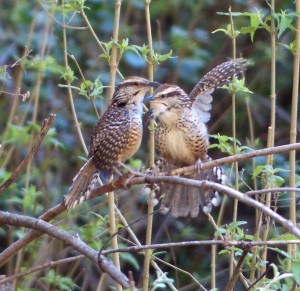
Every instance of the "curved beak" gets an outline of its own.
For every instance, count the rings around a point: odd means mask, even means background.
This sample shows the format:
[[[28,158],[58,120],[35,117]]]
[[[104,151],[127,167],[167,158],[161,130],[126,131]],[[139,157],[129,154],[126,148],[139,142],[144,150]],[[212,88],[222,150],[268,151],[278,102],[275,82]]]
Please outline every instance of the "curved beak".
[[[146,102],[150,102],[154,100],[155,99],[153,95],[148,96],[144,97],[143,102],[145,103]]]

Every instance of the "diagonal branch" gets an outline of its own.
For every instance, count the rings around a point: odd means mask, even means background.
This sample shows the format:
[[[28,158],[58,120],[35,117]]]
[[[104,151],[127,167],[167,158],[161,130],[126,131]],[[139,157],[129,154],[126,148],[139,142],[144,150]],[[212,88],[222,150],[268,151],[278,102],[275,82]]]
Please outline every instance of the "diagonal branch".
[[[170,242],[166,243],[153,244],[149,245],[138,245],[114,249],[103,250],[100,254],[106,255],[117,252],[127,252],[134,253],[149,249],[165,249],[177,247],[183,247],[185,248],[189,246],[210,246],[215,245],[224,248],[233,247],[231,246],[239,247],[243,249],[247,249],[252,248],[264,246],[282,246],[298,244],[300,243],[300,240],[282,240],[256,241],[252,241],[220,240],[200,240],[198,241],[187,241],[171,243]]]
[[[23,237],[15,242],[3,251],[0,254],[0,266],[1,266],[21,249],[27,245],[32,241],[36,239],[42,235],[43,234],[35,230],[32,230],[29,232]],[[63,203],[58,205],[57,205],[47,211],[42,215],[38,218],[44,221],[49,221],[57,216],[65,210],[67,209],[65,205]]]
[[[260,156],[264,156],[272,154],[277,154],[285,152],[289,152],[295,150],[300,150],[300,143],[293,143],[295,144],[290,144],[279,146],[267,148],[259,150],[252,151],[248,153],[234,155],[214,160],[208,162],[202,163],[201,167],[203,170],[206,169],[210,169],[215,167],[233,163],[236,162],[240,162],[248,159],[253,158]],[[196,168],[193,164],[192,166],[189,166],[174,170],[170,173],[165,173],[163,172],[158,175],[164,176],[167,175],[175,175],[186,174],[190,173],[195,172]]]
[[[178,177],[166,176],[160,177],[146,176],[144,177],[135,177],[130,180],[130,185],[141,184],[167,183],[176,184],[186,185],[187,186],[200,187],[204,186],[205,187],[211,188],[218,192],[223,193],[227,195],[232,198],[237,199],[241,202],[246,204],[256,209],[260,210],[271,217],[275,221],[282,225],[286,229],[299,238],[300,238],[300,229],[290,221],[281,216],[263,204],[251,198],[236,190],[224,185],[207,181],[198,181],[190,179]],[[105,185],[94,190],[91,194],[91,198],[96,196],[99,194],[103,194],[102,191],[106,191],[109,189],[124,188],[124,185],[126,185],[126,178],[124,182],[124,177],[121,177],[120,179],[112,183]]]
[[[243,263],[246,258],[247,254],[249,253],[251,249],[245,248],[247,249],[244,249],[235,268],[231,277],[225,289],[225,291],[229,291],[234,289],[233,288],[235,285],[237,280],[240,275],[240,273],[242,266]]]
[[[197,183],[193,186],[200,187],[202,182],[176,177],[154,177],[150,176],[140,177],[134,177],[128,180],[128,175],[123,175],[122,177],[112,183],[101,186],[93,190],[89,199],[91,199],[117,189],[121,189],[132,185],[148,183],[157,183],[161,182],[172,183],[180,183],[190,185],[190,183]],[[280,153],[300,149],[300,143],[285,145],[251,152],[251,153],[242,154],[212,161],[202,164],[202,168],[205,169],[211,168],[218,165],[224,165],[224,164],[236,161],[241,161],[246,159],[273,153]],[[230,192],[231,188],[218,184],[214,184],[214,187],[220,187],[223,189],[215,189],[231,197],[235,197],[241,201],[255,208],[260,209],[262,206],[262,211],[271,216],[271,218],[280,223],[288,226],[287,229],[293,228],[292,233],[299,237],[300,237],[299,229],[293,225],[291,226],[289,221],[280,216],[271,210],[265,207],[260,202],[257,206],[255,200],[254,200],[237,191],[233,193]],[[7,248],[0,254],[0,266],[4,264],[8,259],[32,241],[38,238],[42,234],[32,229],[30,232]],[[39,218],[45,221],[49,221],[67,209],[63,203],[53,207],[42,215]],[[177,175],[189,171],[193,171],[195,167],[194,166],[191,166],[175,170],[171,173]],[[276,220],[273,216],[276,215]]]
[[[8,188],[11,184],[15,182],[23,171],[33,158],[36,154],[43,140],[53,123],[55,119],[56,114],[50,114],[49,118],[44,120],[41,130],[36,140],[29,151],[25,158],[17,168],[12,174],[0,187],[0,194]]]
[[[9,213],[0,211],[0,222],[3,224],[18,226],[27,227],[46,234],[57,239],[58,239],[71,246],[75,249],[93,262],[97,264],[98,262],[98,252],[93,249],[84,243],[78,238],[61,229],[46,222],[40,219],[37,219],[27,216]],[[101,256],[101,267],[102,271],[108,273],[114,280],[120,284],[125,288],[130,288],[129,279],[121,272],[115,267],[111,261],[103,256]]]

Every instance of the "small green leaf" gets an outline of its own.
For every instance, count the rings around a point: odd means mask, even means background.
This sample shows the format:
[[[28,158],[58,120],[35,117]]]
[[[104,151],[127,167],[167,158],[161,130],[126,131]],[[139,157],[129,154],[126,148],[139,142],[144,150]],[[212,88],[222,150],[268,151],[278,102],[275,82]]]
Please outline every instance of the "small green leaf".
[[[89,89],[93,84],[93,82],[89,80],[87,80],[83,81],[80,85],[80,88],[83,90]]]
[[[284,234],[278,237],[271,238],[270,240],[277,241],[277,240],[279,241],[283,240],[281,241],[294,240],[298,240],[298,238],[294,235],[287,233],[285,234]]]
[[[278,38],[280,38],[280,37],[288,28],[292,28],[292,21],[293,21],[291,17],[286,14],[286,11],[281,11],[283,12],[279,13],[279,25]]]
[[[300,285],[300,262],[298,261],[293,260],[292,262],[291,269],[294,276],[294,278],[298,285]]]

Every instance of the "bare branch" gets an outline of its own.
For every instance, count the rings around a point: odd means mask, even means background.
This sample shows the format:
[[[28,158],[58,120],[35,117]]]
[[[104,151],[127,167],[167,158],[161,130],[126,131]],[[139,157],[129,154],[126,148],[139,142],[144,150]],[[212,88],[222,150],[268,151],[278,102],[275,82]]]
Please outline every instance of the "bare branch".
[[[71,235],[67,232],[40,219],[36,219],[31,217],[4,212],[0,211],[0,222],[4,224],[27,227],[49,235],[50,236],[60,240],[76,249],[80,253],[84,255],[88,258],[93,262],[97,264],[98,262],[98,252],[91,248],[76,237]],[[103,256],[101,256],[101,267],[102,271],[107,273],[117,282],[125,288],[130,288],[129,279],[115,267],[111,261]]]
[[[216,240],[204,240],[200,241],[188,241],[172,243],[165,243],[148,245],[134,246],[127,247],[116,249],[111,249],[100,252],[105,255],[116,252],[140,252],[147,249],[166,249],[176,247],[200,246],[209,246],[216,245],[225,248],[233,246],[243,248],[241,249],[248,248],[252,248],[262,246],[281,246],[279,245],[285,246],[289,244],[300,244],[300,240],[287,240],[265,241],[238,241]]]
[[[250,152],[250,153],[239,154],[219,159],[218,159],[203,163],[201,166],[202,169],[209,169],[213,168],[217,166],[221,166],[226,164],[230,164],[236,162],[240,162],[248,159],[266,155],[275,154],[292,151],[293,150],[300,150],[300,143],[296,143],[294,144],[290,144],[274,147],[267,148]],[[168,175],[177,175],[190,173],[195,171],[196,169],[194,165],[186,167],[174,170],[170,173],[160,173],[159,175],[163,176]]]
[[[273,188],[257,190],[249,191],[245,193],[245,195],[250,196],[262,194],[264,194],[268,192],[276,193],[281,192],[290,192],[294,191],[296,192],[300,192],[300,188],[290,187],[284,187],[280,188]]]
[[[190,186],[199,187],[203,186],[211,188],[221,193],[223,193],[246,204],[259,210],[270,216],[273,220],[279,223],[293,234],[299,238],[300,238],[300,231],[291,221],[286,219],[275,212],[261,203],[247,196],[242,193],[227,186],[207,181],[197,181],[189,179],[178,177],[160,177],[146,176],[144,177],[136,177],[131,179],[128,184],[126,178],[122,177],[118,180],[111,183],[98,188],[94,190],[91,194],[91,198],[97,196],[97,194],[103,195],[103,190],[107,192],[107,189],[124,188],[124,185],[129,185],[148,183],[146,184],[163,183],[169,183],[180,184]]]
[[[56,114],[50,114],[49,118],[44,120],[41,130],[36,140],[29,151],[25,158],[17,168],[12,174],[11,177],[6,180],[0,187],[0,194],[8,188],[11,184],[15,182],[28,164],[33,158],[36,154],[43,140],[53,123],[55,119]]]
[[[17,241],[15,242],[6,249],[0,253],[0,266],[1,266],[21,249],[27,245],[32,241],[36,239],[42,235],[43,234],[35,230],[31,230],[23,237]],[[57,216],[65,210],[66,210],[66,206],[64,204],[60,204],[50,209],[38,218],[45,221],[49,221]]]
[[[153,177],[151,176],[135,177],[128,179],[128,175],[124,175],[112,183],[101,186],[93,190],[89,199],[91,199],[117,189],[125,188],[132,185],[148,183],[152,184],[161,182],[170,183],[179,183],[187,185],[193,185],[197,187],[201,187],[202,183],[201,181],[195,181],[178,177]],[[241,201],[251,206],[261,210],[265,213],[271,216],[271,218],[280,223],[289,230],[293,229],[292,233],[298,237],[300,234],[299,230],[296,226],[292,225],[290,221],[285,219],[260,203],[243,194],[228,187],[218,184],[208,185],[207,186],[221,187],[223,189],[216,189],[216,190],[224,193],[231,197],[236,197]],[[202,164],[202,168],[205,169],[211,168],[217,165],[223,165],[223,164],[235,161],[239,161],[263,155],[279,153],[292,150],[300,150],[300,143],[295,144],[287,145],[260,150],[245,154],[238,155],[220,159]],[[16,252],[37,238],[42,234],[33,230],[26,235],[11,245],[0,254],[0,266],[4,264],[10,257],[16,254]],[[52,208],[39,217],[45,221],[49,221],[61,213],[66,210],[66,208],[63,203]],[[172,174],[179,174],[194,170],[194,165],[176,170]],[[230,192],[231,190],[235,192]]]
[[[247,255],[251,248],[247,249],[248,248],[244,249],[242,254],[241,255],[237,264],[229,281],[225,289],[225,291],[229,291],[234,289],[233,288],[235,285],[238,278],[239,277],[242,265]]]

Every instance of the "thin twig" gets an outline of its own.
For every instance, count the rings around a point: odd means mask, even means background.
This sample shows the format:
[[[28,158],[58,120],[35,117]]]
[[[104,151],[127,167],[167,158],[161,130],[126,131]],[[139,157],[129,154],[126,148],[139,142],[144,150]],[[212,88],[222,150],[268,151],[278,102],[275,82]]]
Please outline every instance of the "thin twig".
[[[281,188],[278,188],[264,189],[252,191],[245,192],[245,195],[250,196],[262,194],[265,194],[267,192],[277,193],[278,192],[292,192],[292,191],[296,192],[300,192],[300,188],[290,187],[285,187]]]
[[[53,123],[55,119],[56,114],[52,114],[48,117],[49,118],[44,120],[41,130],[39,134],[31,148],[25,158],[12,174],[0,187],[0,194],[8,188],[11,184],[15,182],[26,167],[31,161],[36,154],[42,142]]]
[[[244,261],[246,257],[250,250],[250,249],[245,248],[243,251],[242,255],[241,255],[237,264],[229,281],[225,289],[225,291],[231,291],[235,285],[238,278],[239,277],[241,268]]]
[[[299,85],[299,74],[300,52],[300,20],[298,16],[296,20],[295,41],[296,46],[294,54],[293,75],[293,81],[292,102],[291,106],[290,139],[290,143],[296,142],[297,138],[298,103]],[[290,172],[289,179],[289,187],[295,187],[296,181],[296,151],[291,151],[289,155],[289,167]],[[293,190],[290,194],[290,220],[295,224],[297,223],[296,202],[296,195]],[[288,252],[292,255],[296,255],[296,248],[288,246]],[[296,2],[296,13],[300,13],[300,1],[298,0],[294,2]],[[288,270],[291,265],[291,261],[289,259],[288,264]]]
[[[134,253],[149,249],[167,249],[175,247],[183,247],[185,248],[189,246],[213,246],[211,245],[219,246],[224,248],[228,248],[233,246],[235,247],[239,247],[243,249],[265,246],[284,246],[289,244],[294,245],[299,244],[300,240],[290,240],[264,241],[242,241],[206,240],[200,241],[189,241],[170,243],[166,243],[147,245],[132,246],[123,248],[106,250],[102,251],[102,255],[106,255],[117,252],[127,252]]]
[[[156,260],[176,270],[182,273],[187,275],[189,277],[197,284],[201,291],[202,290],[207,291],[207,290],[193,275],[189,272],[182,269],[167,262],[155,256],[155,260]]]
[[[277,154],[294,150],[300,150],[300,143],[293,143],[295,144],[290,144],[274,147],[266,148],[259,150],[252,151],[248,153],[234,155],[227,157],[218,159],[203,163],[201,166],[202,169],[209,169],[227,164],[230,164],[235,162],[239,162],[260,156],[263,156],[273,154]],[[161,172],[159,175],[163,176],[168,175],[175,175],[188,174],[193,172],[197,169],[194,165],[192,166],[185,167],[171,171],[171,173]]]
[[[64,264],[69,263],[82,259],[86,258],[85,257],[84,255],[79,255],[70,258],[66,258],[55,261],[52,261],[43,265],[38,266],[16,274],[6,278],[2,280],[0,280],[0,285],[6,282],[7,282],[20,278],[29,274],[43,270],[48,268],[52,268],[56,266]]]
[[[207,181],[197,181],[189,179],[178,177],[172,177],[168,176],[162,177],[144,176],[146,177],[138,177],[130,179],[130,185],[141,184],[145,183],[149,184],[158,183],[166,183],[186,185],[187,186],[200,187],[202,186],[211,188],[219,192],[223,193],[248,205],[262,211],[269,216],[274,220],[279,223],[293,234],[300,238],[300,230],[293,224],[288,220],[284,218],[267,207],[258,201],[254,200],[240,192],[229,187],[224,185]],[[121,177],[120,179],[109,184],[94,190],[92,193],[93,194],[98,191],[102,188],[102,190],[108,187],[113,187],[113,189],[119,188],[123,188],[126,184],[127,178]]]
[[[232,91],[231,95],[232,99],[232,135],[234,139],[233,144],[233,153],[235,154],[237,153],[236,132],[236,93]],[[231,29],[231,37],[233,52],[233,59],[236,59],[236,38],[237,36],[235,32],[234,24],[232,15],[231,10],[231,6],[229,6],[229,13]],[[234,174],[235,172],[234,178],[235,182],[234,183],[234,187],[237,191],[238,190],[239,184],[239,175],[238,162],[234,162]],[[237,221],[238,206],[238,202],[237,200],[233,200],[233,214],[232,221],[235,222]],[[230,255],[229,268],[229,275],[233,277],[234,259],[234,254],[232,251]],[[235,235],[234,230],[232,233],[232,237]]]

